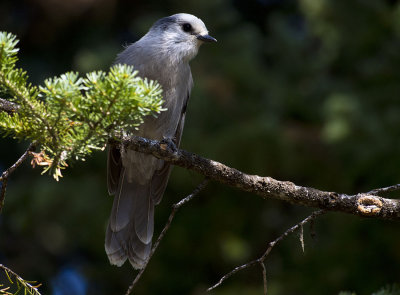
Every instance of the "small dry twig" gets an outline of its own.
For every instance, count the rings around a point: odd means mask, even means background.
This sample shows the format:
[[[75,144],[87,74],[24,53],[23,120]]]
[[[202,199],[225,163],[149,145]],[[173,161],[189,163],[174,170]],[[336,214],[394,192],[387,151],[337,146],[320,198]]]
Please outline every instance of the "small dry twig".
[[[378,195],[382,193],[392,192],[395,191],[400,190],[400,184],[396,184],[387,187],[379,188],[374,189],[366,193],[368,195]]]
[[[4,205],[4,203],[6,190],[9,176],[24,162],[29,155],[35,148],[35,144],[31,143],[27,149],[23,154],[14,164],[4,171],[0,177],[0,180],[2,184],[1,186],[0,197],[0,214],[2,210]]]
[[[209,179],[205,178],[193,191],[192,193],[179,201],[179,202],[172,205],[172,210],[166,223],[155,243],[152,249],[148,258],[143,267],[138,273],[126,292],[126,295],[129,295],[141,277],[147,266],[151,258],[155,252],[170,226],[174,217],[176,213],[179,209],[181,207],[193,199],[197,195],[208,185]]]
[[[313,220],[318,216],[327,212],[324,210],[319,210],[314,212],[306,218],[292,227],[287,230],[281,235],[276,239],[268,244],[268,246],[266,250],[261,257],[258,258],[235,268],[231,271],[225,275],[214,285],[207,289],[207,291],[211,291],[219,286],[227,279],[236,273],[244,269],[246,269],[258,264],[262,267],[263,280],[264,288],[264,294],[267,294],[267,286],[266,269],[264,263],[266,258],[271,251],[274,246],[281,241],[287,236],[302,227],[307,223]]]

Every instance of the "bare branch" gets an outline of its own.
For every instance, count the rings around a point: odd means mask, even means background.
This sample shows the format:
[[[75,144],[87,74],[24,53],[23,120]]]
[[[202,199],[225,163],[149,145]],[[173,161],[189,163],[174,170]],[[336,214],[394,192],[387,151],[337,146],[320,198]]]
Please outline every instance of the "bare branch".
[[[2,182],[0,193],[0,214],[5,203],[4,202],[7,185],[8,179],[10,175],[11,174],[24,162],[30,153],[31,152],[35,149],[35,144],[31,143],[27,149],[23,154],[14,164],[4,171],[0,177],[0,181]]]
[[[312,221],[318,216],[327,212],[324,210],[319,210],[314,212],[306,218],[292,227],[287,230],[275,240],[269,243],[267,248],[263,255],[257,259],[251,261],[235,268],[231,271],[225,275],[214,285],[207,289],[207,291],[211,291],[219,286],[227,279],[236,273],[240,271],[251,267],[257,264],[260,264],[262,268],[264,287],[264,294],[267,294],[267,286],[266,271],[265,267],[264,262],[266,258],[271,251],[273,247],[281,241],[290,234],[302,227],[307,223]]]
[[[260,262],[261,267],[262,267],[263,283],[264,291],[264,295],[267,295],[267,283],[266,268],[264,262]]]
[[[371,195],[378,195],[382,193],[392,192],[395,191],[400,190],[400,184],[396,184],[396,185],[389,186],[387,187],[374,189],[366,193],[366,194]]]
[[[139,271],[134,280],[129,287],[125,295],[129,295],[141,277],[147,266],[151,258],[155,252],[170,226],[174,217],[176,213],[179,209],[181,207],[190,201],[201,191],[205,188],[209,181],[206,177],[196,188],[195,188],[191,194],[181,200],[177,203],[172,206],[172,210],[166,224],[161,232],[154,245],[147,260],[144,265],[142,269]]]
[[[0,111],[4,111],[8,113],[13,113],[17,112],[19,107],[18,104],[16,104],[5,99],[1,98],[0,99]]]
[[[304,253],[305,249],[304,242],[304,233],[303,226],[300,226],[300,231],[299,238],[303,253]]]
[[[1,214],[4,205],[5,195],[7,187],[8,182],[8,178],[3,178],[1,186],[0,195],[0,212]]]
[[[140,152],[154,155],[154,156],[186,169],[195,171],[213,180],[232,187],[259,195],[266,199],[277,199],[296,204],[333,211],[337,211],[367,217],[372,217],[384,219],[400,220],[400,200],[384,198],[371,193],[361,193],[353,195],[349,195],[341,193],[323,191],[308,187],[300,186],[288,181],[279,181],[272,178],[246,174],[236,169],[227,166],[221,163],[201,157],[195,154],[176,148],[172,141],[165,140],[161,141],[151,140],[135,136],[122,138],[122,142],[123,148],[128,148]],[[112,143],[117,144],[117,140],[111,140]],[[382,191],[386,189],[379,189],[372,192]],[[396,189],[400,185],[395,185]]]

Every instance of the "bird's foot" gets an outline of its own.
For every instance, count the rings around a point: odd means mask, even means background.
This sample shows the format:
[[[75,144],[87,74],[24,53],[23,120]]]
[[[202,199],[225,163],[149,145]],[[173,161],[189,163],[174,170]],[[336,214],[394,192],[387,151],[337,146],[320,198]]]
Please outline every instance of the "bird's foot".
[[[165,135],[161,141],[160,140],[160,145],[161,149],[169,152],[177,155],[178,149],[176,145],[176,138],[165,137]]]

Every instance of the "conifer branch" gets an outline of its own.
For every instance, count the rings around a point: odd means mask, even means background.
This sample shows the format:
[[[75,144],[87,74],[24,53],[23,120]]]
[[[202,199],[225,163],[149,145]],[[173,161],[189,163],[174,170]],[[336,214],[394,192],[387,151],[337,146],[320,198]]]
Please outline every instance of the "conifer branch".
[[[37,87],[29,83],[27,73],[23,70],[16,67],[18,49],[16,45],[18,41],[15,36],[9,33],[0,32],[0,93],[4,94],[10,100],[0,99],[0,107],[3,111],[0,115],[0,132],[6,136],[10,135],[17,139],[35,141],[40,146],[42,163],[37,163],[44,167],[44,172],[49,171],[57,181],[61,176],[61,170],[68,166],[67,162],[72,160],[83,160],[94,150],[104,149],[108,138],[113,134],[123,133],[138,127],[143,122],[143,118],[148,115],[155,115],[164,111],[161,86],[156,82],[138,77],[132,66],[124,65],[114,65],[107,73],[99,71],[89,73],[84,77],[79,77],[79,73],[69,72],[44,81],[44,86]]]
[[[17,290],[13,293],[9,292],[11,288],[9,287],[3,287],[3,285],[0,285],[0,294],[9,295],[13,295],[20,294],[20,291],[23,290],[23,294],[30,295],[41,295],[38,289],[41,285],[42,284],[37,284],[36,282],[28,281],[24,279],[12,270],[2,264],[0,264],[0,269],[3,271],[7,278],[10,284],[15,286]]]

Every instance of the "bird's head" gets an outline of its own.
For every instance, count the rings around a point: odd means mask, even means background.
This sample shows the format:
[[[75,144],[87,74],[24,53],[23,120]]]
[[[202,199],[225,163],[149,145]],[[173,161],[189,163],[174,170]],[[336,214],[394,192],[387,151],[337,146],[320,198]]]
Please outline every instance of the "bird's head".
[[[159,46],[161,51],[167,54],[176,55],[176,58],[179,58],[185,61],[188,61],[195,57],[201,44],[205,42],[216,42],[217,40],[209,35],[206,27],[202,20],[193,15],[184,13],[180,13],[174,15],[162,18],[155,22],[148,32],[147,37],[153,40],[157,46]]]

